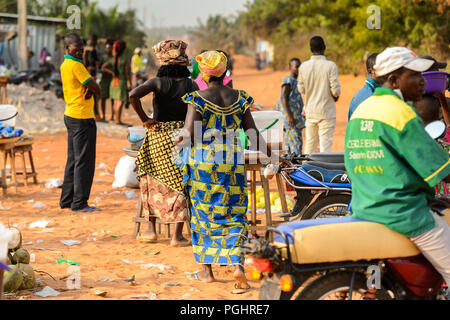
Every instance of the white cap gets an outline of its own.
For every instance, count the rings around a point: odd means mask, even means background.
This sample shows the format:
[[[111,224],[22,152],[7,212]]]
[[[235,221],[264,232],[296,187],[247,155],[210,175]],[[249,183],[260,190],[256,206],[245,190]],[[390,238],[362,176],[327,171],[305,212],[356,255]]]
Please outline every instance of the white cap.
[[[384,51],[377,55],[375,64],[373,68],[377,76],[382,76],[399,69],[403,67],[415,71],[419,72],[423,72],[429,69],[433,65],[434,61],[417,57],[415,53],[409,49],[404,47],[391,47],[384,50]]]

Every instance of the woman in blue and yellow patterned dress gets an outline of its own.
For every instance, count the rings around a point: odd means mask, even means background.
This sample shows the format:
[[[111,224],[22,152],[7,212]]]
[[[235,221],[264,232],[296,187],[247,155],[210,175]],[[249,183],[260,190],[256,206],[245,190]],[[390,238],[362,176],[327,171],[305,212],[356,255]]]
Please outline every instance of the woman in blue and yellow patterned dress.
[[[297,88],[299,71],[300,63],[301,65],[300,59],[296,58],[292,58],[289,62],[290,75],[286,77],[282,80],[280,97],[276,109],[284,114],[284,144],[289,153],[294,153],[300,155],[302,154],[302,148],[303,142],[302,135],[302,131],[305,127],[305,121],[303,118],[302,113],[304,104],[300,93]]]
[[[234,274],[235,284],[234,293],[242,293],[249,289],[244,272],[244,256],[240,248],[247,239],[249,226],[246,215],[248,203],[244,154],[240,144],[239,132],[242,128],[255,130],[252,134],[248,134],[252,145],[260,146],[259,150],[267,150],[267,155],[271,158],[271,152],[257,130],[249,109],[254,100],[244,90],[235,90],[223,85],[223,78],[226,72],[227,58],[223,53],[216,51],[207,51],[196,57],[204,80],[209,84],[207,89],[190,93],[184,96],[183,100],[189,104],[184,128],[175,140],[179,150],[183,146],[180,153],[186,193],[189,207],[192,245],[196,262],[203,265],[203,270],[193,273],[198,280],[209,282],[215,281],[212,269],[212,264],[237,266]]]

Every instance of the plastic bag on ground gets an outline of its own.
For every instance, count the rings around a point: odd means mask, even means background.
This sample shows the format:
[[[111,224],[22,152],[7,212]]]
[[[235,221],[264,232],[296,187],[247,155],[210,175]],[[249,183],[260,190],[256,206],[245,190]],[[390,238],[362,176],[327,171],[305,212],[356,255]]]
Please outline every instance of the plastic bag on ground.
[[[137,179],[137,172],[135,172],[135,158],[128,156],[124,156],[120,158],[120,159],[115,169],[115,180],[112,185],[113,188],[128,187],[132,188],[136,188],[140,185]]]

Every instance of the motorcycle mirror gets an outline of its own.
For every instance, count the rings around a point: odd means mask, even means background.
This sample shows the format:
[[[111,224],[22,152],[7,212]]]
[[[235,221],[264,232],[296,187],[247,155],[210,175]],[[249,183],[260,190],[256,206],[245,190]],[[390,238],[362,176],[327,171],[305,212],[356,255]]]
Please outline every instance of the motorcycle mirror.
[[[446,126],[444,122],[442,121],[434,121],[425,126],[425,131],[435,140],[439,139],[444,137],[446,132]]]

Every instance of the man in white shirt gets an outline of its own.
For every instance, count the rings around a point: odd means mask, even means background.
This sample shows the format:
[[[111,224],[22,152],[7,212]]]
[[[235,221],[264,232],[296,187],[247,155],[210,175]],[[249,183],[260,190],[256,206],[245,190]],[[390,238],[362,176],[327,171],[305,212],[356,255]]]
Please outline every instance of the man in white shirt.
[[[305,94],[305,105],[306,123],[305,138],[306,140],[304,153],[309,154],[315,152],[319,146],[321,152],[331,152],[336,121],[336,107],[335,102],[339,99],[341,87],[338,80],[338,73],[336,64],[334,62],[327,60],[324,54],[326,47],[323,39],[319,36],[315,36],[310,39],[310,47],[313,54],[309,60],[300,65],[298,87],[300,92]]]

